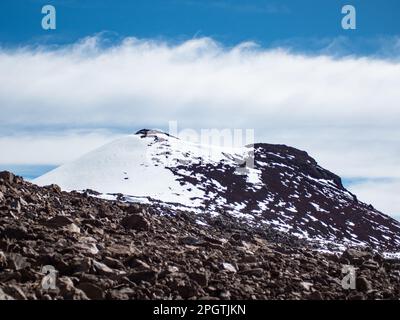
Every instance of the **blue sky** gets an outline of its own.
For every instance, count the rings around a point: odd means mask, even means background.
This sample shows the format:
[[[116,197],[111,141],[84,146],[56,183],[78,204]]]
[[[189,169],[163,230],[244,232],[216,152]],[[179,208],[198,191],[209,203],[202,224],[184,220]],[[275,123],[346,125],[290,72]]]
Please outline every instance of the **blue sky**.
[[[400,218],[400,127],[399,90],[400,74],[400,2],[395,0],[298,0],[268,1],[264,0],[208,1],[184,0],[109,1],[77,0],[1,0],[0,8],[0,150],[8,150],[0,155],[0,169],[11,169],[29,178],[75,158],[124,134],[146,127],[168,129],[168,121],[179,121],[179,128],[250,128],[255,130],[257,141],[287,144],[309,152],[322,166],[340,175],[361,200],[374,204],[377,208]],[[41,27],[41,7],[48,4],[55,5],[57,12],[57,30],[44,31]],[[357,30],[341,29],[341,7],[346,4],[352,4],[357,10]]]
[[[0,9],[3,14],[0,20],[0,43],[4,46],[44,43],[51,44],[62,44],[71,43],[85,36],[107,31],[110,38],[133,36],[141,38],[159,38],[179,41],[197,37],[208,36],[224,44],[232,45],[245,41],[253,40],[265,47],[280,45],[288,45],[299,50],[316,51],[326,47],[335,38],[348,38],[347,43],[341,40],[340,44],[346,47],[346,53],[361,54],[373,54],[380,50],[383,40],[389,40],[400,33],[400,25],[398,17],[400,10],[400,2],[395,0],[354,0],[350,1],[334,0],[284,0],[279,1],[257,0],[208,0],[203,1],[191,0],[139,0],[135,1],[123,0],[105,1],[79,0],[1,0]],[[57,30],[49,32],[41,29],[41,7],[46,4],[53,4],[57,10]],[[357,30],[342,30],[340,22],[342,17],[341,9],[344,4],[353,4],[357,10]]]

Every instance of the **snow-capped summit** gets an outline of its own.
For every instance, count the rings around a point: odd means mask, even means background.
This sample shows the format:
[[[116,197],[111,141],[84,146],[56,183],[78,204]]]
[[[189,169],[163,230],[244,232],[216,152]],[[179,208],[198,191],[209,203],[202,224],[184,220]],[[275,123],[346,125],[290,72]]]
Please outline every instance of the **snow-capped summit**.
[[[346,190],[338,176],[322,168],[306,152],[282,145],[258,144],[236,148],[205,145],[185,141],[161,131],[144,129],[134,134],[121,138],[85,155],[76,161],[63,165],[33,181],[40,185],[57,184],[66,191],[91,189],[101,193],[106,198],[121,193],[127,201],[148,201],[168,207],[184,208],[197,213],[216,215],[229,214],[237,217],[239,223],[261,226],[268,225],[285,232],[321,243],[339,243],[351,245],[370,245],[378,249],[397,251],[400,247],[400,223],[370,206],[358,201],[355,195]],[[247,162],[251,157],[253,165],[247,166]]]

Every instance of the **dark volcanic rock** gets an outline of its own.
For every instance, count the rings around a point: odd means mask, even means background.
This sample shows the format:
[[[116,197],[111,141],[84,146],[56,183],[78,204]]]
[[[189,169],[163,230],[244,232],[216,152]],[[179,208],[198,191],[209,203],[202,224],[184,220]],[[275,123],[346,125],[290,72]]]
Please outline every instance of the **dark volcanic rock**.
[[[0,183],[1,191],[5,200],[0,206],[0,299],[41,299],[45,300],[80,299],[249,299],[398,299],[400,295],[400,261],[394,258],[389,259],[367,248],[351,248],[340,256],[315,251],[313,246],[290,235],[265,227],[241,225],[233,216],[223,214],[216,218],[202,212],[193,217],[190,212],[178,211],[167,214],[160,207],[152,205],[130,205],[117,201],[107,201],[76,192],[61,192],[55,187],[40,188],[12,175],[3,174]],[[356,266],[356,290],[341,287],[343,265]],[[20,203],[19,211],[9,206],[14,200]],[[71,232],[71,226],[79,226],[80,232]],[[198,224],[197,219],[204,221],[207,225]]]
[[[136,283],[140,283],[142,281],[153,283],[157,280],[157,277],[158,273],[154,271],[150,270],[149,271],[145,271],[133,272],[128,276],[129,280],[130,280]]]
[[[200,286],[204,287],[208,285],[208,277],[206,273],[192,272],[193,273],[189,273],[189,277],[194,281],[198,283]]]
[[[93,300],[103,300],[105,295],[104,290],[95,284],[84,282],[85,283],[81,283],[76,287],[79,289],[83,291],[87,296],[88,297]]]
[[[5,171],[1,172],[0,173],[0,179],[2,179],[6,182],[10,184],[12,184],[14,180],[15,176],[10,172]]]
[[[364,277],[358,277],[356,283],[358,291],[359,290],[363,292],[366,292],[372,290],[372,286],[369,280]]]
[[[0,301],[3,300],[16,300],[13,297],[7,294],[0,288]]]
[[[126,229],[133,229],[139,231],[145,231],[149,230],[150,226],[149,221],[148,223],[147,219],[140,215],[136,214],[132,214],[122,220],[121,223]]]
[[[14,226],[10,227],[6,227],[2,233],[1,232],[2,237],[12,239],[18,239],[16,240],[26,239],[30,238],[30,235],[28,233],[26,228],[22,226]]]
[[[53,218],[52,218],[46,222],[49,225],[55,227],[64,227],[73,224],[74,222],[71,218],[64,216],[63,216],[60,215]]]

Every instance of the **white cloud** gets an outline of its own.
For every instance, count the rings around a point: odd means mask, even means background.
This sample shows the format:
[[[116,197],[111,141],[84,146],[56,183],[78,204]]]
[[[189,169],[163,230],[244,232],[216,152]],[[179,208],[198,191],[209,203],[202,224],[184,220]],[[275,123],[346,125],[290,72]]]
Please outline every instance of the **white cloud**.
[[[111,133],[107,134],[104,132],[82,133],[67,132],[63,134],[42,134],[31,136],[24,135],[20,136],[0,136],[0,150],[2,150],[0,161],[0,165],[9,164],[17,165],[26,164],[34,165],[43,164],[53,164],[58,165],[75,159],[82,155],[119,137],[119,136]]]
[[[400,197],[396,196],[400,189],[400,179],[395,179],[393,180],[387,180],[379,181],[373,180],[355,184],[351,188],[352,192],[356,194],[360,200],[365,202],[374,204],[378,210],[389,213],[393,213],[393,217],[394,217],[400,221]]]
[[[209,39],[192,40],[173,46],[158,42],[127,39],[118,46],[102,50],[97,44],[97,38],[88,38],[82,43],[54,51],[22,49],[14,52],[4,51],[0,54],[0,100],[2,113],[8,116],[1,118],[0,124],[75,124],[83,126],[93,124],[102,126],[117,125],[129,126],[139,122],[160,122],[177,117],[192,123],[207,122],[221,123],[222,113],[226,124],[244,125],[269,121],[275,124],[348,125],[377,123],[381,125],[392,124],[400,119],[398,106],[399,96],[400,64],[377,60],[345,58],[338,60],[324,56],[312,57],[290,54],[280,50],[261,50],[247,43],[231,49],[226,49]]]
[[[193,40],[174,45],[162,42],[129,38],[112,47],[102,47],[100,38],[92,37],[73,45],[56,49],[42,48],[23,48],[16,50],[0,50],[0,148],[6,147],[7,155],[1,154],[0,162],[37,163],[58,163],[66,161],[107,140],[110,136],[99,137],[62,135],[64,128],[118,128],[130,132],[132,128],[149,127],[167,128],[169,120],[178,120],[180,127],[207,128],[214,127],[255,128],[257,140],[273,143],[286,143],[306,150],[324,166],[342,176],[363,177],[400,177],[399,123],[400,117],[400,62],[370,58],[311,56],[296,54],[280,49],[262,49],[249,42],[232,48],[226,48],[207,38]],[[397,184],[374,198],[374,204],[384,203],[389,213],[399,209],[397,205],[388,203],[387,194],[397,197],[400,189]],[[50,128],[57,133],[57,137],[42,134],[40,138],[31,137],[31,132],[41,133],[43,128]],[[67,152],[65,146],[71,146],[73,152]]]

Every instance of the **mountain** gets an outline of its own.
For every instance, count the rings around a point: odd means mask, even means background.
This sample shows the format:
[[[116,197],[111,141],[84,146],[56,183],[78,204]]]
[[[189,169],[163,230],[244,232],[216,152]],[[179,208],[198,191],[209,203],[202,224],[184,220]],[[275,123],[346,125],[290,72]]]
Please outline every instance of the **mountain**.
[[[310,241],[322,249],[343,249],[348,246],[369,246],[381,251],[396,252],[400,251],[400,223],[359,200],[343,186],[340,177],[323,168],[305,152],[283,145],[276,145],[260,143],[242,148],[225,148],[188,142],[159,131],[143,129],[134,134],[121,138],[85,155],[76,161],[63,165],[33,181],[39,185],[57,184],[65,191],[95,190],[91,193],[104,199],[119,199],[124,201],[147,203],[158,206],[161,213],[173,209],[183,209],[196,215],[199,224],[207,224],[206,216],[214,217],[228,215],[235,218],[235,222],[255,228],[271,227],[275,229]],[[253,167],[243,165],[250,159],[254,159]]]

